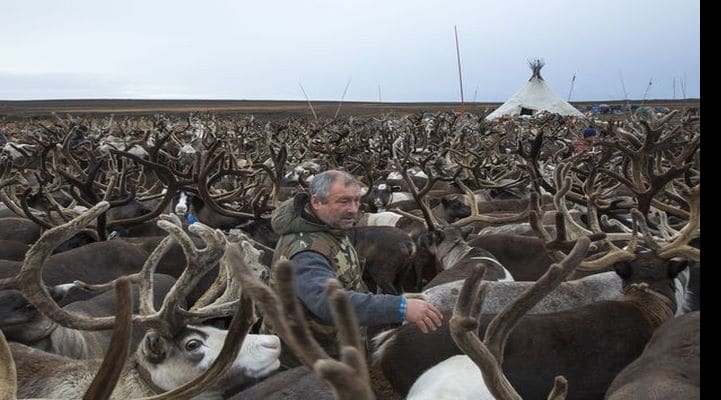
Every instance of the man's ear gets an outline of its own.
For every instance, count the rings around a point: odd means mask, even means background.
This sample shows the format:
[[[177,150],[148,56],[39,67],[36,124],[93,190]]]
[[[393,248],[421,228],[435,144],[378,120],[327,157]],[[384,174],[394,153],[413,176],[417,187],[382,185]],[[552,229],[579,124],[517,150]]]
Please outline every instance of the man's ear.
[[[316,195],[311,195],[310,199],[310,203],[314,210],[317,210],[321,203],[320,201]]]

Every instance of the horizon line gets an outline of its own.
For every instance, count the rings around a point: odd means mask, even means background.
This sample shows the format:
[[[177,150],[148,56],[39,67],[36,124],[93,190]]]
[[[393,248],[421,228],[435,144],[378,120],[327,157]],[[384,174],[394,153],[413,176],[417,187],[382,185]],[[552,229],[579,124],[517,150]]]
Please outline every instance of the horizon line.
[[[192,98],[126,98],[120,97],[114,98],[91,97],[87,98],[52,98],[30,99],[0,99],[0,102],[22,102],[71,101],[152,101],[156,102],[171,101],[196,102],[291,102],[306,103],[306,100],[263,99],[214,99]],[[566,102],[572,103],[631,101],[639,101],[643,102],[656,101],[700,101],[700,97],[690,97],[679,99],[666,98],[644,99],[623,98],[611,99],[571,100]],[[392,104],[406,104],[410,103],[415,104],[461,104],[461,101],[378,101],[356,100],[344,100],[344,103]],[[466,104],[476,104],[503,103],[508,100],[501,100],[499,101],[480,101],[466,102]],[[311,99],[310,102],[338,103],[339,99]]]

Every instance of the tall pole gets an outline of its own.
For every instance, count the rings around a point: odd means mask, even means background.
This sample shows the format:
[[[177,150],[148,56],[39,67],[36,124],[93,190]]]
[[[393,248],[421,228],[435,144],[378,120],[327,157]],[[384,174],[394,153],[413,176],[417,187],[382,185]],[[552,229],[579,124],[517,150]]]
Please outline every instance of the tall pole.
[[[567,101],[570,102],[571,98],[572,91],[574,86],[574,83],[576,78],[576,74],[574,72],[572,79],[570,87]]]
[[[465,110],[463,90],[462,79],[461,63],[460,58],[460,53],[457,29],[456,25],[454,25],[455,39],[457,54],[458,73],[459,77],[459,81],[461,101],[461,107],[460,111],[462,115]]]
[[[623,77],[621,70],[619,70],[620,79],[624,96],[625,101],[626,99],[627,111],[631,111],[631,109],[628,98],[628,94],[627,94],[624,82]]]
[[[673,98],[675,101],[676,97],[676,82],[675,77],[674,75],[672,84],[673,88]]]
[[[683,78],[681,81],[681,87],[683,98],[684,99],[686,99],[686,85],[687,81],[686,80],[686,74],[685,72]]]
[[[379,103],[383,102],[382,101],[381,90],[381,85],[378,85],[378,93]]]
[[[646,100],[647,94],[652,84],[652,79],[651,77],[644,93],[643,98],[641,104],[642,106]]]
[[[339,112],[345,96],[347,92],[351,80],[349,79],[347,82],[345,87],[340,101],[333,118],[335,119],[337,116]]]
[[[318,119],[317,114],[316,114],[312,105],[302,85],[302,84],[299,83],[299,85],[305,97],[311,111],[313,115],[316,120]]]
[[[628,95],[626,90],[624,81],[622,73],[623,72],[619,70],[620,82],[621,82],[624,98],[625,99],[627,100],[628,99]]]

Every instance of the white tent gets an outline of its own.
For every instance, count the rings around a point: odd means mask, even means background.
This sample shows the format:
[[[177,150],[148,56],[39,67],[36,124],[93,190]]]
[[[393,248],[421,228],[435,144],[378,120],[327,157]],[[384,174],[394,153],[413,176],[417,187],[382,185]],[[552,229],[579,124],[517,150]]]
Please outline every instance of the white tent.
[[[540,111],[546,111],[563,115],[583,117],[585,116],[571,105],[557,96],[546,83],[540,74],[540,70],[544,65],[543,61],[538,60],[529,63],[533,73],[529,81],[508,100],[502,105],[484,118],[490,120],[505,116],[533,115]]]

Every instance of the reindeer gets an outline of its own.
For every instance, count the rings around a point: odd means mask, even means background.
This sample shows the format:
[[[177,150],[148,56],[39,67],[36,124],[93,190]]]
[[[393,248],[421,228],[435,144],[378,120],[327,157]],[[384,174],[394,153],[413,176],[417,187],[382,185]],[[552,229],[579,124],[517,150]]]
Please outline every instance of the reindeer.
[[[427,275],[425,271],[432,270],[431,277],[436,275],[440,269],[446,275],[442,277],[436,277],[424,287],[428,288],[439,283],[460,279],[454,275],[459,274],[461,278],[467,274],[466,267],[479,261],[485,262],[490,270],[488,280],[513,280],[511,273],[489,252],[481,248],[475,248],[468,245],[464,238],[464,234],[461,228],[474,221],[492,221],[497,222],[518,220],[525,217],[527,211],[521,214],[508,217],[486,217],[479,214],[476,202],[471,202],[471,215],[461,219],[449,225],[441,226],[434,217],[424,197],[438,178],[431,176],[425,186],[419,190],[404,170],[401,170],[413,196],[421,210],[427,225],[428,231],[419,236],[419,255],[416,266],[419,279]],[[456,182],[469,198],[473,198],[473,193],[460,181]],[[427,260],[425,266],[421,260],[425,258]]]
[[[16,290],[5,290],[0,293],[0,325],[7,339],[19,343],[54,354],[77,359],[91,359],[100,358],[104,355],[110,341],[110,331],[93,331],[73,329],[62,326],[41,313]],[[114,293],[106,292],[87,300],[73,301],[62,308],[67,312],[88,317],[100,317],[113,314],[116,309]],[[156,307],[161,305],[163,299],[176,280],[169,276],[161,274],[153,274],[154,292],[154,303]],[[68,295],[64,292],[75,288],[74,284],[54,286],[49,290],[56,301]],[[136,330],[130,348],[136,348],[144,332]],[[132,295],[136,303],[138,296],[138,288],[135,284]],[[133,312],[138,313],[137,307]]]
[[[116,386],[121,370],[118,366],[123,365],[114,361],[126,359],[129,352],[130,344],[129,338],[132,327],[132,303],[129,278],[121,277],[114,285],[118,309],[109,348],[106,354],[106,358],[100,366],[95,377],[90,384],[85,393],[85,398],[107,398]],[[0,361],[2,361],[0,369],[0,398],[6,398],[15,399],[17,395],[17,369],[9,346],[2,331],[0,331]]]
[[[630,259],[616,262],[615,269],[623,281],[624,296],[620,300],[598,302],[558,313],[525,316],[518,321],[517,328],[510,332],[505,350],[498,352],[505,375],[521,396],[531,398],[545,397],[548,385],[558,373],[563,373],[572,384],[569,389],[569,398],[598,398],[603,395],[611,381],[624,366],[637,357],[655,329],[674,315],[677,306],[673,279],[687,266],[687,260],[673,256],[686,253],[683,235],[665,248],[642,254],[630,254]],[[409,326],[403,326],[394,332],[381,334],[374,339],[378,346],[374,356],[395,389],[405,394],[418,376],[427,368],[460,351],[452,341],[450,329],[440,329],[427,335],[420,335]],[[481,315],[477,330],[484,329],[493,315]],[[694,227],[688,225],[684,232],[693,231]]]
[[[535,284],[502,310],[490,323],[482,341],[477,335],[476,331],[488,287],[486,283],[480,282],[484,273],[483,267],[475,269],[463,287],[450,322],[451,335],[456,343],[469,356],[451,357],[453,365],[445,362],[427,371],[425,381],[418,382],[410,389],[419,391],[423,388],[421,384],[429,385],[426,381],[433,378],[440,372],[448,373],[471,360],[480,368],[483,376],[480,380],[475,368],[469,369],[462,375],[470,385],[460,385],[459,397],[488,399],[501,398],[521,398],[502,371],[503,353],[509,335],[520,317],[563,280],[570,271],[576,268],[587,251],[590,240],[584,237],[578,240],[569,255],[559,263],[552,265],[546,273]],[[557,376],[554,380],[554,386],[547,399],[564,400],[567,392],[567,380],[562,376]],[[444,383],[437,384],[436,388],[442,387]],[[484,384],[477,385],[482,379]]]
[[[606,392],[604,399],[613,400],[622,400],[642,398],[665,399],[697,399],[701,397],[700,386],[700,311],[696,311],[675,318],[666,322],[656,330],[640,356],[626,367],[616,376]]]
[[[328,387],[314,371],[304,366],[300,366],[276,373],[260,382],[232,396],[227,400],[274,400],[278,399],[291,400],[304,400],[308,399],[321,400],[333,400],[336,398]]]
[[[359,256],[364,259],[363,279],[371,292],[380,292],[388,294],[400,295],[405,288],[414,288],[417,281],[413,263],[416,251],[416,246],[409,234],[395,227],[383,226],[372,226],[368,227],[354,227],[348,231],[348,236]]]
[[[26,252],[30,246],[24,243],[14,240],[4,240],[0,239],[0,259],[4,260],[13,261],[22,261],[24,257]]]
[[[151,255],[143,270],[129,278],[140,282],[140,315],[132,315],[133,325],[148,329],[133,357],[125,363],[112,398],[126,398],[151,395],[173,390],[195,395],[200,391],[185,383],[196,378],[195,383],[209,378],[201,372],[213,370],[210,391],[202,395],[206,398],[217,397],[227,387],[266,375],[279,367],[280,342],[277,337],[270,335],[246,335],[255,317],[250,298],[239,293],[238,269],[245,269],[248,257],[257,259],[258,254],[242,254],[236,247],[227,247],[223,233],[198,224],[189,229],[206,241],[206,247],[199,251],[180,227],[179,220],[162,220],[157,223],[170,234]],[[87,329],[106,329],[114,324],[114,317],[105,317],[89,319],[68,313],[57,306],[42,283],[42,265],[54,247],[109,208],[107,202],[101,202],[76,219],[47,231],[29,251],[22,270],[16,277],[0,280],[1,287],[18,289],[36,307],[53,320],[70,328]],[[18,373],[18,394],[22,397],[79,397],[89,384],[101,360],[73,360],[29,348],[19,344],[11,344],[10,348]],[[158,261],[174,240],[180,244],[188,259],[188,267],[168,293],[157,312],[152,304],[153,283],[148,278],[155,268]],[[180,302],[190,289],[225,253],[226,249],[232,250],[230,263],[236,270],[226,270],[223,278],[191,310],[183,311]],[[206,319],[230,314],[236,312],[229,331],[196,324]],[[219,371],[211,367],[211,361],[222,358],[226,361]],[[85,287],[96,289],[113,287],[111,282],[100,286],[93,285]],[[240,295],[240,305],[235,301]],[[243,249],[249,249],[247,242]]]

